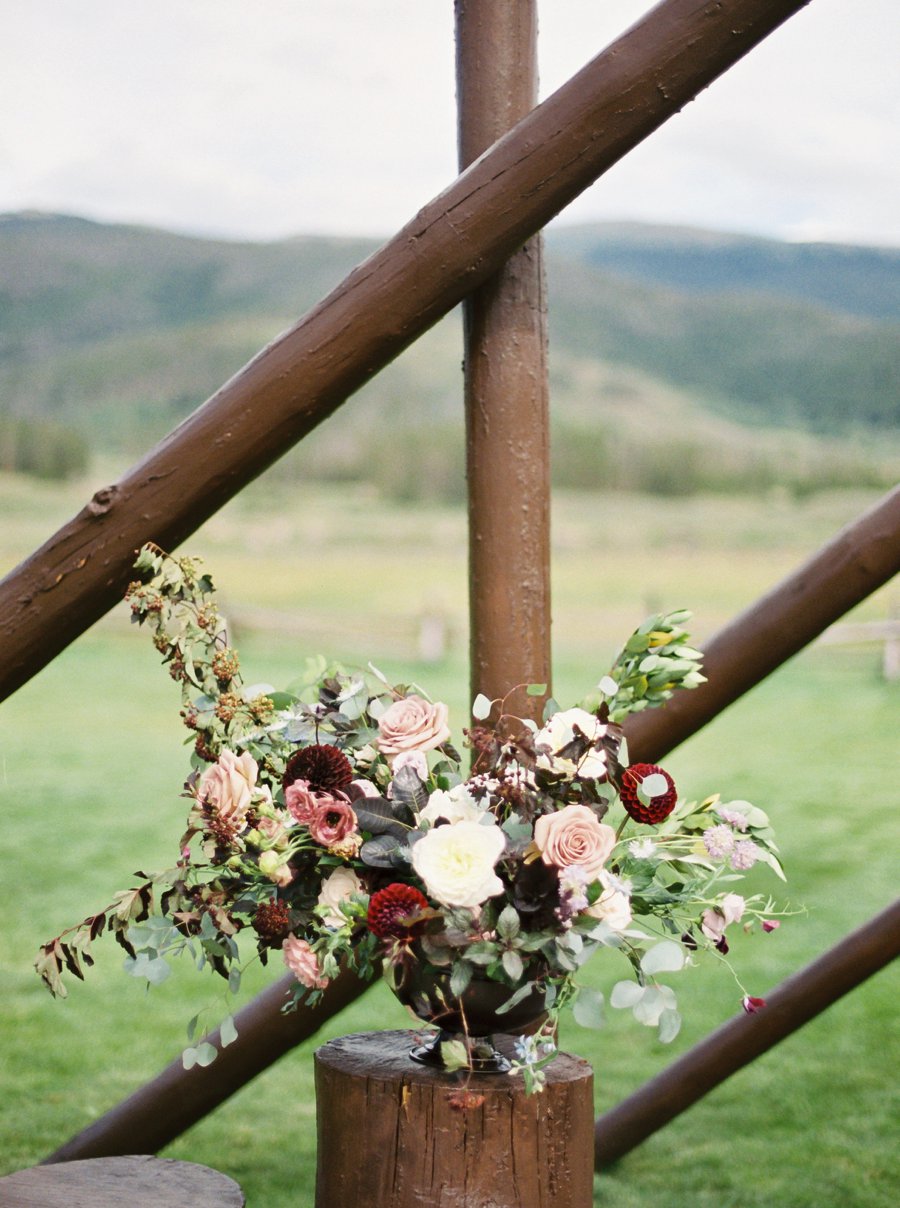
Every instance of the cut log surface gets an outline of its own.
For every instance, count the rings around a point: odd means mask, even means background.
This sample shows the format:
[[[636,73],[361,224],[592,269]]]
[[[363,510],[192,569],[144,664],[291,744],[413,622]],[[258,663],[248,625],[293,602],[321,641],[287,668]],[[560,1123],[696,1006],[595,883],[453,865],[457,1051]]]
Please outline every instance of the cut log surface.
[[[467,1089],[476,1100],[466,1107],[458,1103],[465,1079],[412,1062],[408,1053],[422,1033],[387,1031],[352,1035],[331,1041],[316,1052],[318,1158],[315,1208],[340,1208],[364,1204],[368,1208],[591,1208],[593,1177],[593,1073],[587,1061],[562,1053],[547,1069],[547,1085],[541,1094],[526,1095],[521,1075],[480,1075],[471,1077]]]
[[[0,1178],[0,1207],[5,1208],[189,1208],[243,1208],[245,1198],[238,1184],[228,1177],[207,1167],[187,1162],[138,1155],[96,1159],[29,1168]]]

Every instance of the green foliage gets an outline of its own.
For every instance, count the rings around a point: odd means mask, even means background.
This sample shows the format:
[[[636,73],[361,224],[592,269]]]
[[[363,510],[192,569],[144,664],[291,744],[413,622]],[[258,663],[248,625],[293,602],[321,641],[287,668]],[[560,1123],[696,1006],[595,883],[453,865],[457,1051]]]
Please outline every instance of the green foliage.
[[[65,480],[85,473],[89,463],[88,443],[78,432],[69,427],[47,419],[15,417],[0,417],[0,471],[17,472],[48,480]]]
[[[871,249],[839,249],[830,262],[831,292],[791,291],[785,282],[808,271],[805,249],[779,245],[767,250],[774,291],[759,295],[759,270],[734,258],[734,246],[706,249],[704,264],[728,260],[727,295],[691,292],[690,282],[666,283],[668,246],[641,250],[644,281],[614,278],[596,259],[596,238],[568,239],[557,233],[549,256],[554,483],[566,487],[648,491],[670,498],[701,492],[758,492],[782,484],[798,495],[844,485],[887,485],[897,477],[900,393],[896,316],[869,317],[866,306],[890,294],[884,285],[896,261]],[[0,224],[0,392],[8,414],[60,424],[80,441],[98,451],[135,456],[161,438],[373,249],[368,241],[307,239],[271,244],[222,243],[62,218],[11,218]],[[462,500],[465,486],[459,322],[453,315],[407,351],[269,473],[282,481],[368,482],[394,501]],[[678,250],[682,258],[702,254],[687,237]]]
[[[10,922],[0,936],[5,1009],[0,1051],[6,1093],[0,1106],[2,1172],[33,1164],[159,1073],[183,1047],[183,1023],[197,1008],[191,970],[175,970],[161,995],[122,975],[114,944],[99,949],[90,980],[73,985],[68,1004],[52,1003],[29,966],[36,946],[73,916],[91,910],[99,887],[138,867],[164,867],[186,812],[177,790],[185,765],[175,687],[147,642],[112,619],[85,636],[2,706],[0,795],[7,823],[0,870]],[[801,654],[670,756],[666,763],[679,783],[714,784],[779,806],[773,816],[791,876],[791,895],[810,912],[771,935],[735,940],[749,989],[764,994],[886,906],[896,894],[895,871],[885,843],[896,822],[895,764],[896,690],[879,678],[876,652],[831,648]],[[859,1208],[893,1208],[900,1170],[895,1142],[896,1081],[883,1056],[895,1044],[897,976],[887,968],[732,1078],[596,1180],[597,1208],[819,1208],[837,1202]],[[465,716],[470,700],[465,662],[464,536],[446,511],[390,509],[350,494],[265,497],[267,516],[278,505],[277,544],[268,550],[255,501],[264,484],[201,535],[227,600],[247,602],[265,584],[264,603],[320,624],[330,618],[329,648],[350,655],[358,603],[342,590],[349,566],[367,585],[366,649],[378,665],[405,679],[428,679],[456,716]],[[650,581],[659,601],[690,599],[701,631],[709,633],[874,499],[867,495],[798,501],[774,495],[765,502],[673,500],[664,511],[648,499],[581,496],[556,500],[555,692],[568,700],[583,686],[586,662],[604,667],[613,653],[610,636],[646,604]],[[332,1037],[379,1027],[407,1028],[409,1018],[385,987],[377,986],[164,1151],[163,1156],[209,1164],[237,1178],[251,1202],[275,1208],[313,1208],[316,1152],[312,1051]],[[564,1023],[559,1045],[593,1062],[596,1110],[608,1110],[734,1013],[734,988],[714,969],[697,968],[681,991],[686,1021],[670,1049],[612,1009],[601,1032]],[[4,569],[79,506],[72,487],[0,480],[4,513],[13,520],[1,533]],[[453,601],[457,638],[444,662],[425,668],[396,646],[397,612],[415,600],[424,575]],[[315,627],[308,634],[241,633],[242,662],[268,676],[322,644]],[[608,1000],[617,975],[598,962],[579,975]],[[252,996],[272,981],[273,967],[246,973],[244,993]],[[429,533],[447,541],[440,564],[427,557]],[[862,609],[865,617],[883,616],[883,594]],[[292,1124],[290,1145],[271,1143],[284,1133],[286,1111]]]

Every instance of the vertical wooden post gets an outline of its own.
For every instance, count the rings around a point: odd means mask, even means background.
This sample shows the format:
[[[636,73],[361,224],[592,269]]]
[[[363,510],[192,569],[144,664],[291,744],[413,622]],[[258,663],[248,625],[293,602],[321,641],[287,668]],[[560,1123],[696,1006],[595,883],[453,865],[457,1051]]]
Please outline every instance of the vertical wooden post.
[[[548,683],[551,676],[549,550],[549,405],[546,309],[541,234],[530,238],[464,305],[467,460],[469,511],[470,663],[472,698],[480,692],[494,700],[520,683]],[[537,0],[456,0],[458,122],[460,170],[464,169],[533,108],[537,99]],[[539,714],[542,700],[519,692],[509,699],[508,708],[523,716]]]

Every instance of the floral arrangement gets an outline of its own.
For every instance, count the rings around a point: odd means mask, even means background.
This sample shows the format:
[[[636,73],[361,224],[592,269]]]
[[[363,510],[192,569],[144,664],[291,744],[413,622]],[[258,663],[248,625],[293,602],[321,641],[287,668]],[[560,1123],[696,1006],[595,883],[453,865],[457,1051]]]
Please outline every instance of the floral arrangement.
[[[537,1090],[554,1051],[555,1019],[567,1003],[583,1025],[599,1024],[603,996],[578,985],[578,970],[598,948],[616,949],[628,975],[613,988],[610,1002],[671,1041],[681,1025],[674,992],[659,976],[679,971],[703,948],[726,955],[728,926],[777,928],[772,901],[736,894],[733,882],[760,860],[782,876],[767,816],[749,803],[680,799],[670,773],[653,764],[629,764],[622,720],[702,682],[699,652],[688,646],[684,612],[652,617],[632,635],[593,695],[571,709],[547,701],[542,724],[507,714],[504,702],[477,697],[465,739],[472,756],[468,773],[451,741],[447,708],[415,686],[392,685],[374,668],[360,675],[316,663],[303,682],[284,692],[244,688],[211,583],[197,558],[174,559],[151,545],[141,551],[128,595],[134,620],[152,626],[155,646],[182,689],[182,718],[194,737],[193,766],[184,788],[191,806],[176,865],[117,895],[111,905],[43,946],[35,966],[52,993],[65,996],[64,970],[82,978],[94,938],[110,930],[127,953],[126,971],[155,985],[169,975],[171,958],[182,953],[226,979],[229,996],[238,993],[245,962],[279,951],[296,981],[286,1007],[317,1000],[344,965],[370,978],[382,964],[397,991],[414,965],[430,989],[399,996],[435,1025],[456,1010],[463,1038],[442,1037],[444,1068],[471,1066],[464,1004],[471,985],[488,981],[497,989],[497,1014],[515,1022],[520,1005],[540,995],[539,1022],[518,1043],[515,1066]],[[185,1065],[209,1064],[216,1052],[208,1040],[195,1044],[200,1016],[189,1025]],[[222,1045],[236,1035],[230,1014],[219,1029]],[[743,993],[745,1010],[757,1010],[763,1001]],[[240,936],[252,936],[254,952],[241,951]]]

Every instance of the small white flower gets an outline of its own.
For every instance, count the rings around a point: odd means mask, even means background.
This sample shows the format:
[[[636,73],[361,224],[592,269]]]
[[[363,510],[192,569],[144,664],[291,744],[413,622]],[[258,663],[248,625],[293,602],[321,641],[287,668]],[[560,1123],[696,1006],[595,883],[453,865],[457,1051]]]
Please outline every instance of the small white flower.
[[[603,891],[595,903],[584,912],[589,916],[606,922],[612,931],[623,931],[632,922],[632,913],[630,903],[630,885],[605,870],[601,870],[598,879],[603,887]]]
[[[428,803],[418,816],[419,821],[427,821],[434,825],[442,819],[452,824],[463,822],[479,822],[487,811],[468,791],[466,784],[460,784],[446,791],[437,790],[430,795]]]
[[[554,772],[586,779],[605,779],[607,772],[605,752],[589,748],[578,761],[560,757],[558,753],[571,743],[578,733],[592,743],[606,735],[607,727],[594,715],[578,707],[555,713],[535,737],[535,746],[538,751],[538,766]]]
[[[629,844],[628,850],[631,856],[637,859],[650,859],[655,856],[657,849],[655,842],[651,838],[633,839]]]

